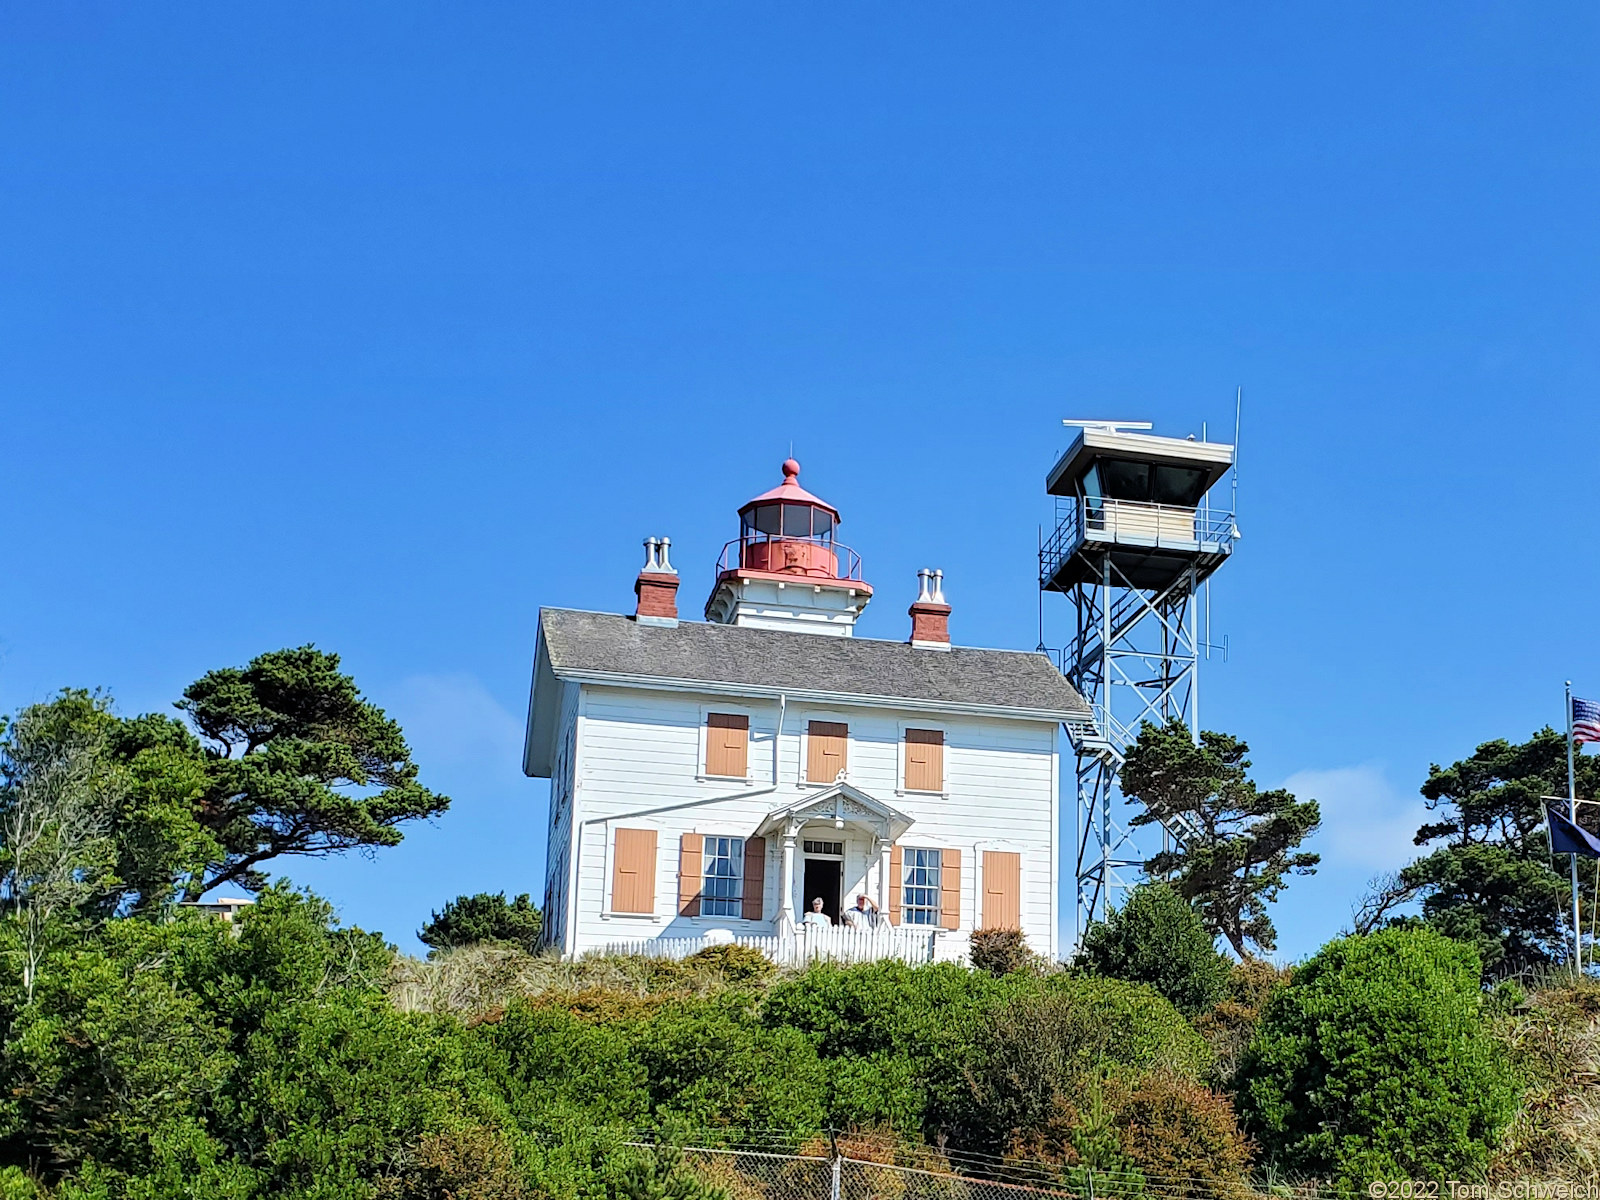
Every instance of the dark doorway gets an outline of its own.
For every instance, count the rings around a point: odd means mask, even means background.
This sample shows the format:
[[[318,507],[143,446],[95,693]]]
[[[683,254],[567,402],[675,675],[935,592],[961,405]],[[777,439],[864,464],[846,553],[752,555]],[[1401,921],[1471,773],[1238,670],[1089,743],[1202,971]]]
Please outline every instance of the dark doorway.
[[[839,921],[841,910],[842,862],[836,860],[807,858],[804,862],[803,891],[803,913],[811,911],[813,898],[821,897],[823,901],[823,910],[836,925]]]

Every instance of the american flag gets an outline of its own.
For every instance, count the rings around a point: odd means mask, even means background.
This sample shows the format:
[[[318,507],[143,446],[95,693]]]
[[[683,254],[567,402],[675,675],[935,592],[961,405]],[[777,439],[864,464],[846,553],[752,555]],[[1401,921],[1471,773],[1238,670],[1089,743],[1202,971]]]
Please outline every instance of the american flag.
[[[1573,737],[1574,743],[1600,742],[1600,704],[1573,696],[1571,713]]]

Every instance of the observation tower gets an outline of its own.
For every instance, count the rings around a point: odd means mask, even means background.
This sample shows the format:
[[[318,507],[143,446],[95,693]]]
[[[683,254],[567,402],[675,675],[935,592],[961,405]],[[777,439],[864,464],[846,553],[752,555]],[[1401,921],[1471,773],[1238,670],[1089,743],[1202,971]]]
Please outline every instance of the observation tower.
[[[1076,755],[1076,785],[1079,816],[1076,846],[1076,937],[1129,887],[1126,872],[1143,864],[1123,819],[1117,779],[1126,751],[1145,721],[1181,720],[1198,737],[1198,669],[1202,651],[1210,649],[1200,624],[1203,585],[1228,558],[1239,535],[1230,498],[1219,506],[1211,501],[1211,489],[1235,466],[1235,445],[1149,434],[1151,423],[1067,421],[1078,433],[1046,477],[1046,491],[1056,499],[1055,529],[1039,548],[1040,590],[1063,594],[1072,601],[1072,638],[1060,652],[1060,669],[1094,710],[1094,725],[1067,725]],[[1163,834],[1182,843],[1187,830],[1169,825]]]

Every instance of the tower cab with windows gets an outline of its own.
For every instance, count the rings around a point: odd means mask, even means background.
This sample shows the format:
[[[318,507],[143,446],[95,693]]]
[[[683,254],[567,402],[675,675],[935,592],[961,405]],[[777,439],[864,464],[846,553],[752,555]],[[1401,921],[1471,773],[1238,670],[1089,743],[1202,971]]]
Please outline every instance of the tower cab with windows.
[[[1047,478],[1047,492],[1057,498],[1057,528],[1041,554],[1041,584],[1048,590],[1063,590],[1112,570],[1131,587],[1162,588],[1196,565],[1205,576],[1225,559],[1238,535],[1231,510],[1210,506],[1208,493],[1233,464],[1233,446],[1153,435],[1118,425],[1087,425],[1080,429]]]

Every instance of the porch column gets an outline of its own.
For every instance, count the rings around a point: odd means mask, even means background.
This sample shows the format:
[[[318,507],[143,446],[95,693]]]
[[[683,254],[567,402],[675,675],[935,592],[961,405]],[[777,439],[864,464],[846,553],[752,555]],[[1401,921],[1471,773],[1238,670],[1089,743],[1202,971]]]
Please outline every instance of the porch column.
[[[878,907],[883,920],[887,922],[890,909],[890,889],[893,884],[890,879],[891,869],[891,843],[887,840],[881,840],[878,880]]]
[[[795,862],[795,834],[786,831],[783,842],[783,855],[780,882],[780,930],[791,931],[796,927],[796,916],[793,901],[793,885]]]

